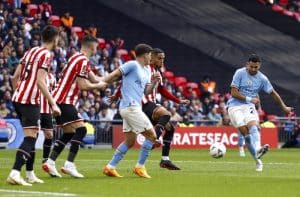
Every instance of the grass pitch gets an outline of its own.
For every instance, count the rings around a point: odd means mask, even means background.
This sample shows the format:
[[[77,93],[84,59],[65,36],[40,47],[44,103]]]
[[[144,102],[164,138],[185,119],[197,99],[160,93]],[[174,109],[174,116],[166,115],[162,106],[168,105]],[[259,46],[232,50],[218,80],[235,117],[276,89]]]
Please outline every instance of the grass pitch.
[[[264,172],[255,172],[255,165],[249,153],[243,158],[239,158],[237,150],[228,150],[226,156],[220,159],[213,159],[208,154],[208,150],[173,150],[171,154],[173,161],[181,167],[182,171],[169,171],[158,166],[161,150],[154,150],[149,158],[146,167],[153,179],[146,179],[140,178],[132,173],[132,168],[135,164],[138,156],[138,150],[130,150],[118,167],[119,172],[125,178],[115,178],[107,177],[102,174],[102,168],[113,155],[113,150],[96,150],[82,149],[79,153],[76,163],[79,170],[87,178],[81,179],[75,179],[65,175],[61,178],[51,178],[41,170],[41,151],[37,151],[35,171],[39,178],[44,180],[46,184],[36,184],[31,187],[13,186],[6,184],[5,180],[12,166],[15,155],[15,150],[0,150],[0,196],[84,196],[107,197],[154,197],[158,196],[169,197],[267,197],[300,197],[300,150],[296,149],[282,150],[272,150],[263,158],[264,166]],[[63,164],[66,157],[66,150],[57,161],[58,170]]]

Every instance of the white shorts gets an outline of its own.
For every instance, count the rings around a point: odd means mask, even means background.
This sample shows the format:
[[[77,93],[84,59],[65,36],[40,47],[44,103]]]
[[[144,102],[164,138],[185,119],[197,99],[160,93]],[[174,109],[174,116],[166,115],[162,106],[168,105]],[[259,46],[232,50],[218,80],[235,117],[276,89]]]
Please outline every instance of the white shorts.
[[[242,105],[238,106],[228,107],[228,114],[230,118],[232,125],[237,128],[243,126],[247,125],[248,123],[252,121],[256,121],[259,122],[259,117],[257,112],[254,106],[252,105]]]
[[[123,132],[134,132],[137,134],[138,134],[145,131],[150,129],[154,127],[153,126],[149,119],[140,107],[135,106],[131,106],[120,110],[120,114],[123,119]]]

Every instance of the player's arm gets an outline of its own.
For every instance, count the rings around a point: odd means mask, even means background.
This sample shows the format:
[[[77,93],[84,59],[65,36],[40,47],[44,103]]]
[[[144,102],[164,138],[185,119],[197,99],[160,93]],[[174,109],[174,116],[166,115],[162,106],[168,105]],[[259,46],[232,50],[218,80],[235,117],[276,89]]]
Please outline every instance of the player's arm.
[[[105,77],[103,81],[109,84],[110,84],[122,77],[122,71],[119,69],[117,69],[115,70],[109,74],[109,75]]]
[[[259,98],[255,97],[254,98],[248,97],[245,96],[240,93],[238,88],[234,86],[231,86],[231,93],[232,97],[233,97],[240,100],[245,101],[249,103],[258,104],[260,102]]]
[[[283,111],[287,114],[291,112],[293,109],[292,107],[287,107],[286,105],[278,93],[273,89],[271,93],[270,94],[274,99],[280,106]]]
[[[39,88],[41,92],[47,100],[51,107],[53,111],[54,115],[60,115],[61,113],[61,112],[53,98],[50,93],[46,84],[46,79],[48,72],[44,69],[39,69],[37,75],[37,85]]]
[[[89,81],[93,83],[97,83],[103,80],[105,78],[95,75],[93,71],[89,71],[88,76]]]
[[[158,85],[158,92],[165,98],[174,102],[178,104],[189,104],[190,102],[189,100],[185,99],[179,99],[170,93],[166,88],[161,85]]]
[[[104,81],[99,81],[96,83],[91,83],[90,81],[83,77],[77,77],[76,81],[77,81],[78,86],[80,90],[85,90],[100,89],[102,90],[106,88],[107,87],[107,83],[103,82]]]
[[[11,79],[12,83],[12,87],[14,91],[17,87],[17,83],[19,79],[21,74],[22,68],[23,67],[22,64],[19,64],[16,69],[14,73],[14,74]]]

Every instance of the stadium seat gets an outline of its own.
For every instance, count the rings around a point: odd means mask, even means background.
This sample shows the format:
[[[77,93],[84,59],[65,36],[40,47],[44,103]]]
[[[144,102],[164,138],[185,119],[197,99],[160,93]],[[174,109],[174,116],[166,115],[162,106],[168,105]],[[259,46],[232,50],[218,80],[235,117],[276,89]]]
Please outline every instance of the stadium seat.
[[[82,28],[78,26],[73,26],[75,27],[72,27],[71,31],[76,33],[80,41],[83,37],[84,35],[84,32]]]
[[[126,62],[130,60],[131,60],[131,56],[130,55],[126,49],[119,49],[118,52],[123,60]]]
[[[27,7],[29,10],[31,16],[34,17],[38,12],[38,6],[35,4],[28,4]]]
[[[163,71],[163,77],[167,78],[170,83],[173,84],[174,84],[175,78],[175,76],[173,72],[169,71],[165,71],[164,73]]]
[[[191,87],[193,89],[199,88],[198,84],[194,82],[190,82],[186,84],[186,87]]]
[[[187,82],[187,79],[184,77],[175,77],[174,82],[176,86],[186,86]]]
[[[58,27],[61,25],[60,17],[56,15],[51,15],[49,19],[50,19],[51,23],[51,25]]]
[[[283,13],[283,15],[290,17],[294,17],[294,12],[288,10],[284,10]]]
[[[288,5],[289,1],[290,0],[279,0],[278,3],[280,5],[286,7]]]
[[[125,49],[119,49],[118,52],[121,56],[124,55],[128,55],[128,51]]]
[[[102,49],[105,48],[106,43],[105,39],[101,38],[97,38],[98,40],[98,44],[99,42],[98,48]]]
[[[275,4],[272,6],[272,10],[276,12],[282,13],[284,10],[284,8],[279,5]]]
[[[294,12],[294,17],[299,23],[300,21],[300,12],[296,12],[295,14]]]

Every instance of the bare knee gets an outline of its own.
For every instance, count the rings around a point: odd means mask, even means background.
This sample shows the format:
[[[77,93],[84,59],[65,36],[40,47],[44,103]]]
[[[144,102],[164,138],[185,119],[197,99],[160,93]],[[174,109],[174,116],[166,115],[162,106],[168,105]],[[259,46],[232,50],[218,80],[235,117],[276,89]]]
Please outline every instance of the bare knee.
[[[52,139],[53,137],[53,130],[44,130],[44,133],[45,139]]]

